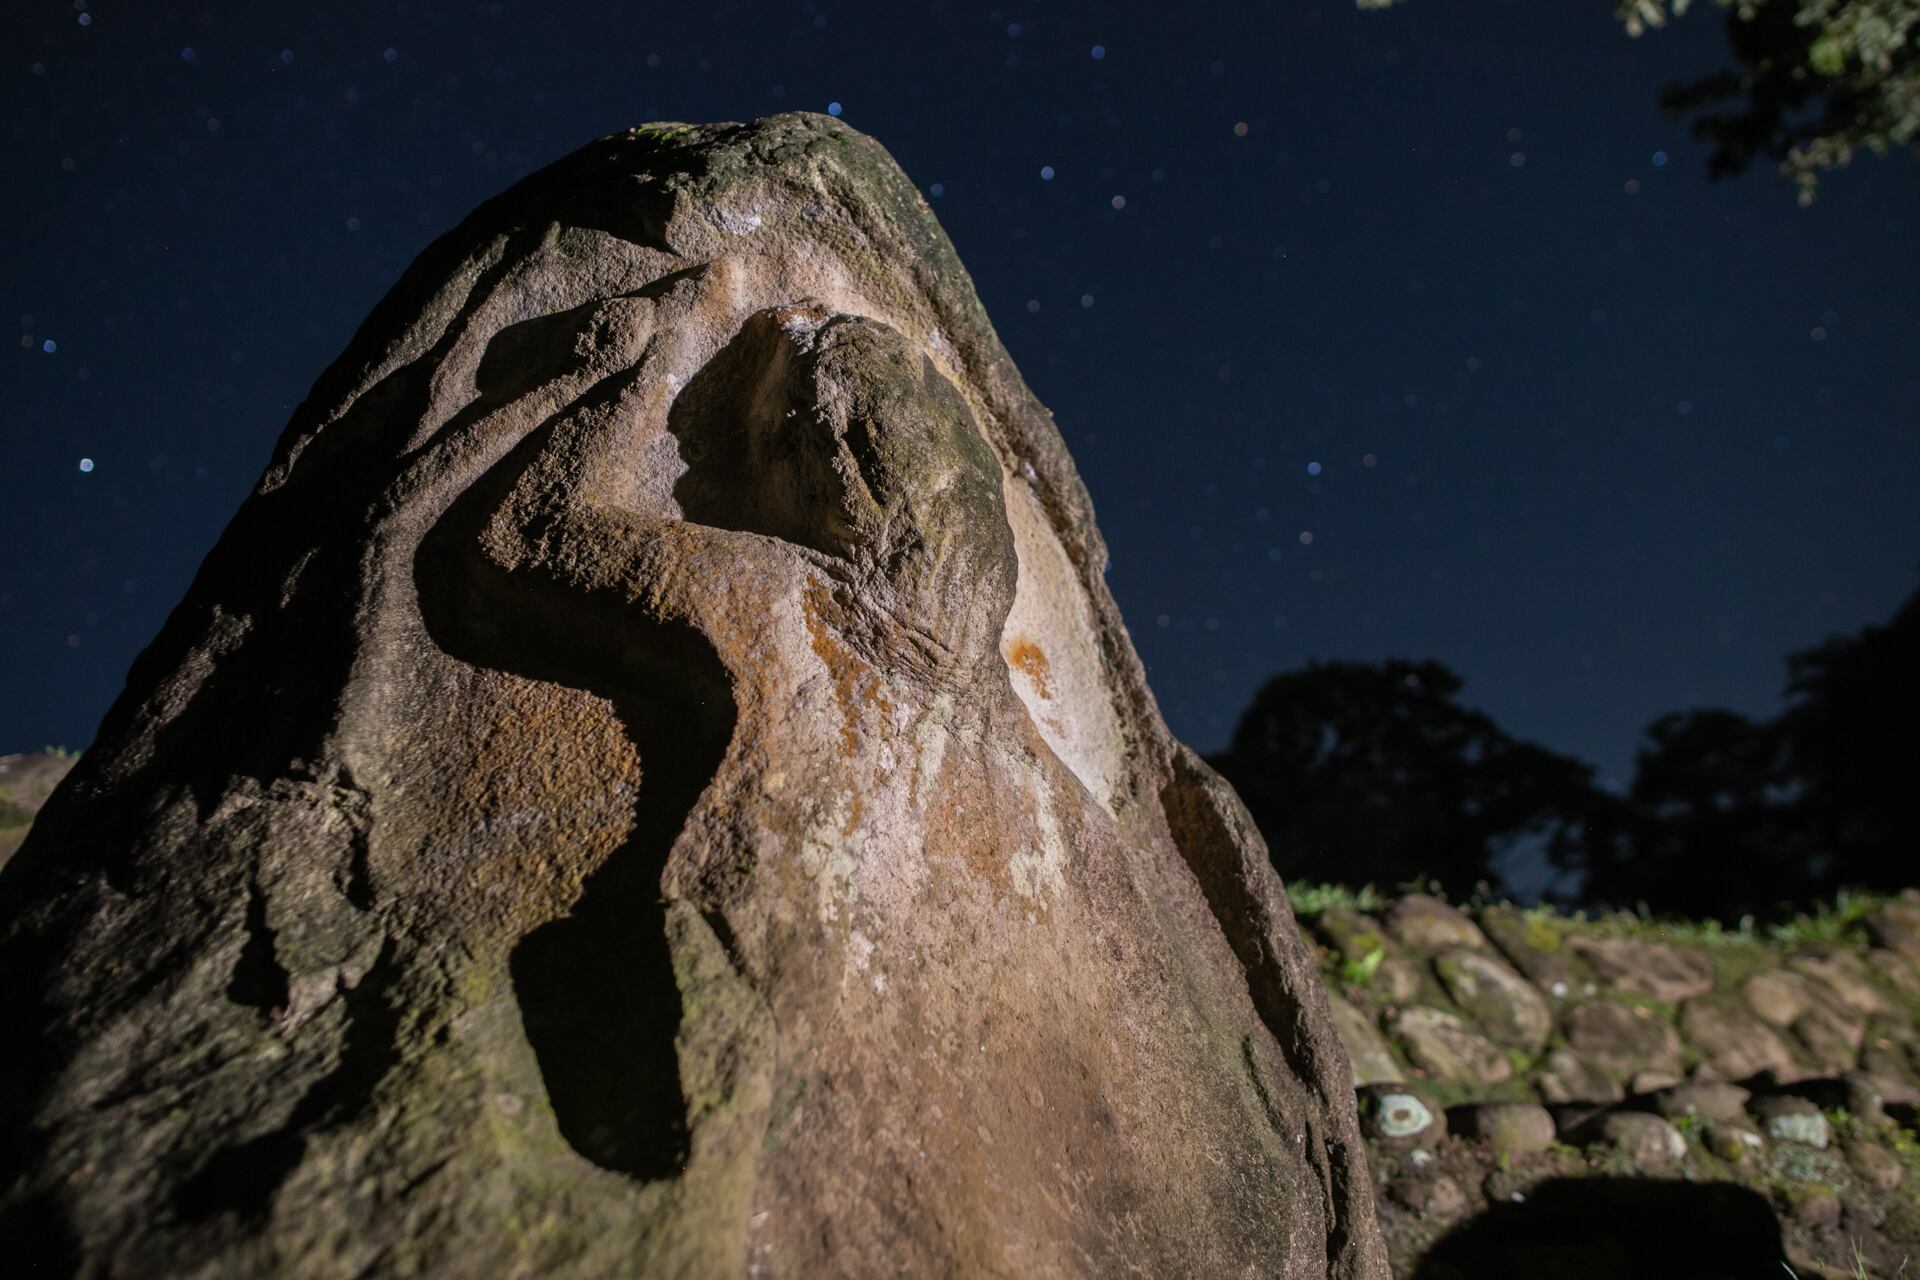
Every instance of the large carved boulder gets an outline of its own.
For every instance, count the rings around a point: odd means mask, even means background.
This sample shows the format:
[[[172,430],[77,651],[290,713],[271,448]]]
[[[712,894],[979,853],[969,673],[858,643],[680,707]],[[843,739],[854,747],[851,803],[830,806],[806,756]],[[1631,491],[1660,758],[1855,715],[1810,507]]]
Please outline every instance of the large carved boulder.
[[[493,200],[423,254],[296,413],[264,475],[0,882],[0,1182],[7,1253],[99,1275],[1187,1276],[1385,1277],[1345,1054],[1261,843],[1231,791],[1167,733],[1102,577],[1105,552],[1061,437],[1014,370],[932,214],[882,149],[834,120],[791,114],[748,126],[648,127],[598,141]]]

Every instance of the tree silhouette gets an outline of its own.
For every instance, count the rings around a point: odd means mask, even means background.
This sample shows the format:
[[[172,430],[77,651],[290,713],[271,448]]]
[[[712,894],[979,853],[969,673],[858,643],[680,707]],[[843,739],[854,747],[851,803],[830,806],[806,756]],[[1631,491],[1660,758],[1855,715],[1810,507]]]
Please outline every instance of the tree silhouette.
[[[1275,866],[1288,878],[1391,885],[1429,878],[1456,892],[1499,881],[1503,858],[1523,850],[1585,877],[1578,901],[1724,919],[1783,916],[1847,887],[1896,890],[1920,880],[1920,803],[1914,793],[1912,736],[1920,725],[1920,591],[1887,623],[1789,655],[1785,711],[1769,721],[1714,707],[1669,714],[1648,726],[1627,797],[1611,797],[1594,786],[1588,765],[1509,736],[1488,717],[1458,703],[1461,678],[1438,662],[1325,663],[1273,678],[1259,691],[1215,765],[1238,789],[1267,840]]]
[[[1920,592],[1913,594],[1886,625],[1869,627],[1856,636],[1836,638],[1789,657],[1788,708],[1777,723],[1787,745],[1791,775],[1801,788],[1795,802],[1813,856],[1821,863],[1817,882],[1824,891],[1847,884],[1884,889],[1907,887],[1920,877],[1920,802],[1914,793],[1914,734],[1920,727]]]
[[[1651,725],[1636,764],[1629,838],[1618,847],[1579,849],[1589,874],[1584,896],[1597,903],[1645,903],[1656,910],[1716,916],[1778,915],[1849,887],[1890,891],[1909,886],[1920,876],[1920,815],[1912,789],[1912,735],[1920,720],[1920,592],[1904,602],[1892,621],[1788,656],[1787,708],[1773,720],[1757,721],[1728,710],[1710,709],[1666,716]]]
[[[1238,790],[1266,838],[1277,869],[1288,878],[1388,885],[1428,878],[1458,892],[1497,878],[1501,856],[1523,844],[1540,846],[1556,863],[1577,864],[1591,830],[1602,828],[1609,801],[1592,786],[1589,766],[1509,736],[1485,715],[1459,704],[1460,677],[1437,662],[1388,661],[1378,664],[1330,662],[1273,678],[1261,689],[1237,726],[1230,748],[1213,762]]]
[[[1912,37],[1920,22],[1920,0],[1717,0],[1729,11],[1725,20],[1729,49],[1739,66],[1664,88],[1660,104],[1673,117],[1692,116],[1694,137],[1710,146],[1709,173],[1714,178],[1738,173],[1763,156],[1778,162],[1779,173],[1795,182],[1803,204],[1811,201],[1821,172],[1845,166],[1857,150],[1913,149],[1920,134],[1920,57]],[[1688,7],[1684,0],[1631,0],[1620,7],[1631,31],[1663,22],[1669,6],[1675,14]]]
[[[1760,157],[1776,160],[1780,174],[1795,183],[1802,204],[1811,203],[1821,173],[1846,166],[1857,151],[1920,150],[1920,0],[1712,0],[1725,13],[1729,50],[1738,65],[1663,89],[1660,103],[1671,116],[1692,116],[1694,137],[1710,145],[1709,174],[1715,178],[1740,173]],[[1616,14],[1630,35],[1638,36],[1688,12],[1695,0],[1616,0]],[[1389,9],[1399,0],[1355,0],[1361,9]]]
[[[1587,874],[1582,895],[1588,903],[1628,906],[1644,903],[1663,911],[1702,916],[1766,914],[1779,903],[1806,897],[1810,887],[1797,815],[1788,802],[1796,789],[1779,727],[1719,708],[1664,715],[1649,726],[1637,757],[1623,840],[1611,846],[1592,845],[1579,851]]]

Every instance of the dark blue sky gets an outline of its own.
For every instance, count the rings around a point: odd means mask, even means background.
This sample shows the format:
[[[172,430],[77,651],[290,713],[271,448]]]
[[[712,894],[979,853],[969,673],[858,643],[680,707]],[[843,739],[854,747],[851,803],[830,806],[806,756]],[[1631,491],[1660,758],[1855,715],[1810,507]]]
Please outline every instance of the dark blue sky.
[[[9,128],[1,287],[17,334],[0,356],[0,751],[87,742],[125,674],[250,486],[291,409],[416,252],[485,197],[594,136],[652,119],[718,120],[829,106],[886,144],[930,197],[1010,349],[1074,448],[1114,556],[1110,578],[1174,729],[1204,750],[1220,746],[1260,680],[1314,658],[1436,657],[1464,673],[1467,698],[1516,732],[1621,774],[1648,719],[1688,705],[1776,706],[1784,652],[1889,616],[1920,572],[1920,167],[1903,158],[1855,165],[1804,210],[1769,173],[1709,185],[1702,150],[1656,109],[1658,86],[1727,62],[1717,13],[1634,42],[1612,21],[1610,1],[1418,0],[1384,14],[1321,5],[416,3],[215,6],[19,0],[0,19]]]

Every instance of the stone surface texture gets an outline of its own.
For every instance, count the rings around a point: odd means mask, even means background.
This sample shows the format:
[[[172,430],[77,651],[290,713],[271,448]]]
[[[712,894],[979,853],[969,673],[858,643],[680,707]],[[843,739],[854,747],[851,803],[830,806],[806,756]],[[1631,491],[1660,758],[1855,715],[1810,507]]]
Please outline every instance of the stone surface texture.
[[[1485,1102],[1465,1105],[1449,1118],[1450,1129],[1469,1139],[1485,1142],[1496,1157],[1512,1157],[1546,1150],[1556,1138],[1554,1120],[1545,1108],[1536,1104],[1520,1102]]]
[[[1623,1078],[1645,1070],[1669,1075],[1679,1071],[1683,1058],[1683,1043],[1673,1026],[1641,1010],[1603,999],[1583,1002],[1569,1007],[1563,1016],[1563,1027],[1569,1045],[1586,1059]]]
[[[1683,1036],[1721,1077],[1732,1082],[1748,1079],[1768,1070],[1785,1075],[1795,1068],[1791,1048],[1764,1022],[1727,1000],[1705,997],[1689,1000],[1680,1011],[1679,1025]]]
[[[1687,1116],[1695,1116],[1711,1121],[1731,1121],[1743,1118],[1751,1095],[1748,1090],[1727,1082],[1699,1081],[1662,1090],[1653,1100],[1656,1109],[1670,1120]]]
[[[1461,948],[1441,953],[1434,961],[1434,969],[1455,1005],[1478,1025],[1495,1044],[1532,1053],[1540,1051],[1553,1030],[1553,1016],[1547,1001],[1534,987],[1497,957],[1484,951]]]
[[[1336,1032],[1346,1047],[1352,1066],[1354,1086],[1359,1087],[1375,1084],[1400,1082],[1406,1073],[1387,1042],[1366,1014],[1338,996],[1332,996],[1330,1002]]]
[[[1428,895],[1408,894],[1396,900],[1384,915],[1383,923],[1391,935],[1406,945],[1435,950],[1450,947],[1484,948],[1487,944],[1484,934],[1465,914],[1448,904]]]
[[[1386,1276],[1347,1058],[1264,847],[1233,793],[1164,727],[1103,577],[1106,553],[1063,441],[1000,345],[952,248],[913,186],[878,145],[828,118],[788,114],[745,126],[649,126],[600,140],[510,189],[424,252],[293,416],[265,473],[0,882],[0,1183],[7,1243],[91,1275],[1230,1276],[1373,1280]]]
[[[1686,1141],[1670,1122],[1657,1115],[1641,1112],[1622,1111],[1608,1114],[1600,1120],[1596,1130],[1600,1140],[1620,1151],[1633,1165],[1645,1168],[1658,1168],[1681,1160],[1688,1154]]]
[[[1920,902],[1900,900],[1891,903],[1868,915],[1865,920],[1866,927],[1877,946],[1897,952],[1909,959],[1920,961]]]
[[[1438,1080],[1456,1084],[1494,1085],[1511,1077],[1513,1069],[1510,1060],[1493,1042],[1478,1032],[1471,1023],[1456,1014],[1426,1006],[1417,1006],[1401,1011],[1391,1023],[1395,1036],[1404,1045],[1411,1063]]]
[[[1626,939],[1575,937],[1568,945],[1586,959],[1599,980],[1625,993],[1643,995],[1659,1001],[1676,1002],[1709,992],[1713,985],[1711,966],[1704,956],[1665,944]]]
[[[1553,1103],[1613,1102],[1625,1097],[1625,1086],[1613,1075],[1569,1049],[1559,1048],[1549,1053],[1535,1076],[1534,1083],[1543,1101]]]

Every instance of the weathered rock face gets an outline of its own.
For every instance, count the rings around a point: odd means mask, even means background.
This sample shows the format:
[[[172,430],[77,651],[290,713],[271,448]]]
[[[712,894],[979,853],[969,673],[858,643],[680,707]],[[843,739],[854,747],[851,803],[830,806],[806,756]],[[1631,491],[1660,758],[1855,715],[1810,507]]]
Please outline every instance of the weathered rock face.
[[[1264,850],[1232,792],[1166,732],[1102,577],[1105,553],[1061,438],[1011,366],[934,218],[882,149],[833,120],[785,115],[750,126],[652,127],[599,141],[486,205],[422,256],[295,415],[267,472],[1,882],[0,1237],[93,1274],[846,1276],[1384,1275],[1346,1056]]]

